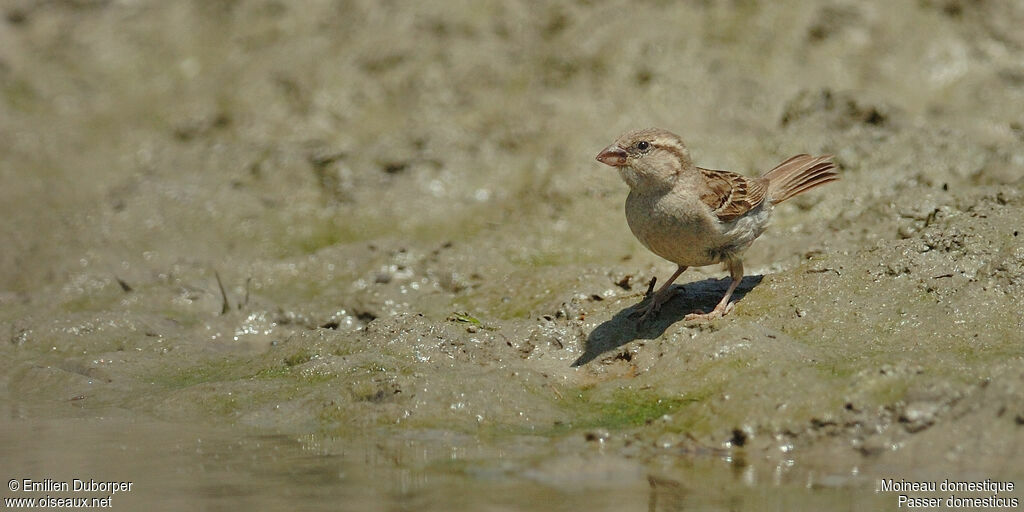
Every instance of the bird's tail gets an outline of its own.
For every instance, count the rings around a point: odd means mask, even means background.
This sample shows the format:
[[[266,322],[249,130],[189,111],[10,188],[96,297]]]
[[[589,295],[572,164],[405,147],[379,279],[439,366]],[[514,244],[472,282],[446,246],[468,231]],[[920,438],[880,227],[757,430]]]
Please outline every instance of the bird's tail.
[[[768,181],[767,196],[771,202],[776,204],[816,187],[839,179],[835,165],[831,160],[832,155],[827,155],[815,157],[805,154],[801,154],[788,159],[769,171],[762,177]]]

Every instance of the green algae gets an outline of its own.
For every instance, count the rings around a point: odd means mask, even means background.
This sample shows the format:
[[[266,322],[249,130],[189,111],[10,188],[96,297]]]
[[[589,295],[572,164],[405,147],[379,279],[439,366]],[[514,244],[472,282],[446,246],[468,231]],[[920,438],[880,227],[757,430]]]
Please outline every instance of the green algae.
[[[610,401],[580,399],[577,403],[572,405],[580,416],[572,422],[573,426],[580,428],[597,427],[612,429],[620,429],[644,426],[659,418],[676,413],[689,418],[691,411],[687,406],[701,401],[701,397],[690,397],[682,398],[665,396],[646,390],[635,391],[631,390],[619,390],[613,393]],[[682,425],[675,425],[684,430],[690,422]]]

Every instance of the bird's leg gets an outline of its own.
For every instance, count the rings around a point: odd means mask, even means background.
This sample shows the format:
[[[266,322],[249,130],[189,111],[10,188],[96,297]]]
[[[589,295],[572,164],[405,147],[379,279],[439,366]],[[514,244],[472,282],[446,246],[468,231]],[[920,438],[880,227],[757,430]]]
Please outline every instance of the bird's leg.
[[[685,266],[679,266],[675,273],[651,296],[649,289],[645,296],[645,300],[649,300],[648,304],[644,307],[635,311],[629,315],[632,318],[639,317],[641,322],[653,317],[660,309],[661,305],[668,301],[673,294],[670,290],[672,283],[688,268]],[[653,279],[651,288],[653,288]]]
[[[734,308],[734,303],[730,303],[729,301],[733,293],[740,283],[744,273],[742,261],[737,259],[729,259],[728,264],[731,280],[731,282],[724,296],[717,305],[711,312],[707,313],[698,312],[687,315],[683,320],[690,321],[697,321],[704,322],[721,317],[729,313]]]

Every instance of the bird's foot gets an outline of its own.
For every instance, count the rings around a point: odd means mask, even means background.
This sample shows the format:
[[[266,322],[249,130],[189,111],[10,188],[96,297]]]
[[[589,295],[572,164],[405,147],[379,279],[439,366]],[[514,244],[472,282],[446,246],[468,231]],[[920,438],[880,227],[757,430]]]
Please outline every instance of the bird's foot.
[[[644,299],[641,303],[646,302],[646,304],[629,314],[629,318],[637,320],[641,324],[655,318],[660,310],[662,305],[675,295],[675,290],[666,290],[653,294],[646,294]]]
[[[629,318],[636,320],[641,324],[646,322],[655,318],[660,310],[661,304],[653,297],[645,306],[641,307],[629,314]]]
[[[703,323],[709,322],[715,319],[720,318],[732,311],[735,303],[729,303],[723,306],[721,305],[717,307],[709,313],[705,313],[699,310],[684,317],[684,321]]]

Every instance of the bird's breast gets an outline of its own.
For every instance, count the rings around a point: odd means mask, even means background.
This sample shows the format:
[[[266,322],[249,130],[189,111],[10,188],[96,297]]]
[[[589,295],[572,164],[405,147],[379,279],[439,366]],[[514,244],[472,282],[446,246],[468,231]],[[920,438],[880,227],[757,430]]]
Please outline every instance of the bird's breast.
[[[710,249],[720,237],[717,221],[706,206],[696,196],[669,194],[657,196],[645,195],[631,192],[627,198],[625,206],[627,222],[632,232],[643,245],[659,256],[680,265],[691,266],[709,265],[717,262]]]

